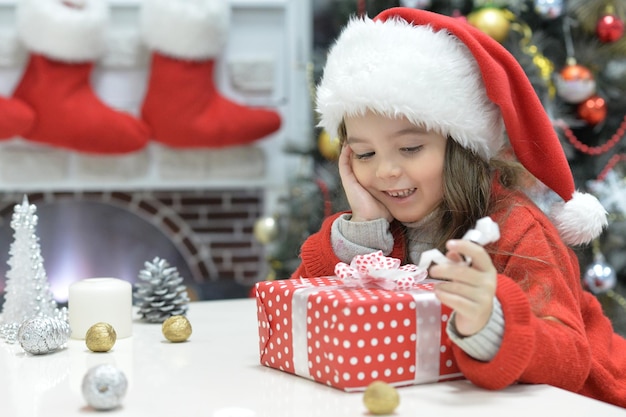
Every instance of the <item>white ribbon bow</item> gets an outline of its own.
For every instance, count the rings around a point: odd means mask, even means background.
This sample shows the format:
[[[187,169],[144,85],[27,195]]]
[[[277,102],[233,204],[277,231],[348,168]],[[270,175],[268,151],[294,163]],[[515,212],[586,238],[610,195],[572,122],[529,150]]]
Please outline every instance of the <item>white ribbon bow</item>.
[[[387,290],[395,290],[408,289],[418,282],[426,278],[428,271],[413,264],[400,265],[401,261],[398,259],[384,256],[381,250],[368,254],[355,256],[349,265],[342,262],[337,263],[334,270],[336,276],[342,279],[345,285],[353,287],[360,287],[368,285],[374,285]]]

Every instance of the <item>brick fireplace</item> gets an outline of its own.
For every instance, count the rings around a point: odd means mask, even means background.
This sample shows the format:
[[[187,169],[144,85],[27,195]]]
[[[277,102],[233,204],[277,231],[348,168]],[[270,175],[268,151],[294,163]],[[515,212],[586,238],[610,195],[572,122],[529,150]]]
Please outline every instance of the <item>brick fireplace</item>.
[[[253,225],[263,211],[264,190],[258,188],[245,189],[109,191],[27,193],[29,202],[36,205],[39,224],[38,233],[45,266],[57,298],[63,301],[66,294],[64,288],[87,272],[88,276],[114,276],[134,283],[144,262],[159,256],[178,268],[193,298],[200,299],[228,298],[245,296],[249,287],[262,278],[265,270],[264,247],[253,237]],[[71,228],[86,223],[80,219],[62,220],[65,209],[70,217],[81,210],[90,210],[94,213],[79,216],[92,221],[88,229],[77,232],[96,235],[82,248],[72,248],[77,257],[92,259],[90,267],[81,271],[79,259],[73,266],[58,265],[59,255],[65,250],[56,248],[57,244],[73,247]],[[4,193],[0,199],[0,214],[3,230],[0,259],[7,258],[10,238],[8,229],[14,206],[22,201],[23,193]],[[134,244],[123,235],[141,234],[146,227],[151,227],[161,233],[154,233],[153,244]],[[124,223],[121,227],[111,227],[109,220],[97,221],[98,213],[110,213]],[[124,247],[103,253],[97,253],[107,241]],[[0,271],[5,270],[7,262],[3,262]],[[162,246],[165,253],[157,252]]]

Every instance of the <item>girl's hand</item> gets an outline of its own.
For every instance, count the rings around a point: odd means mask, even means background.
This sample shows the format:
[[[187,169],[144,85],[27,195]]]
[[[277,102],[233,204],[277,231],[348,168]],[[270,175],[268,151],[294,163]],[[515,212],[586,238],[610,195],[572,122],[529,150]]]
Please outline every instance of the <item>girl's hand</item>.
[[[472,259],[471,265],[460,264],[434,265],[430,268],[429,273],[432,278],[446,280],[435,285],[435,294],[442,303],[455,311],[455,326],[458,333],[463,336],[471,336],[480,331],[488,322],[492,313],[493,305],[493,299],[495,295],[497,282],[497,273],[490,257],[482,246],[467,240],[449,240],[446,246],[448,250],[446,256],[455,262],[468,258]]]
[[[352,221],[365,221],[385,218],[389,221],[393,220],[392,216],[385,206],[372,196],[358,181],[352,169],[352,151],[349,145],[344,145],[341,151],[338,163],[339,172],[344,190],[349,204],[352,211]]]

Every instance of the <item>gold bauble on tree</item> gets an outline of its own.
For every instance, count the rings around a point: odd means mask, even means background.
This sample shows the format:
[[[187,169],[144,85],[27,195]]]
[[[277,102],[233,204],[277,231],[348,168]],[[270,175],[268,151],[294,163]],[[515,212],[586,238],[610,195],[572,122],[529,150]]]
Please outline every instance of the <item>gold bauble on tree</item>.
[[[470,13],[467,17],[468,23],[477,28],[499,42],[503,42],[508,37],[511,26],[511,21],[508,16],[507,12],[501,9],[493,7],[485,7]]]
[[[116,332],[110,324],[103,322],[98,322],[90,327],[87,331],[85,341],[88,349],[94,352],[107,352],[112,349],[116,341]]]
[[[186,341],[190,336],[192,332],[192,328],[190,323],[188,319],[184,316],[180,315],[175,315],[177,316],[172,316],[163,322],[162,327],[162,332],[166,339],[170,341],[175,343],[182,342]]]
[[[253,234],[256,239],[263,244],[267,244],[275,240],[279,233],[279,228],[278,223],[274,217],[269,216],[267,217],[261,218],[256,221],[253,227]]]
[[[333,161],[338,159],[341,149],[340,142],[338,138],[333,138],[326,130],[322,130],[318,137],[318,149],[321,155],[326,159],[330,161]]]

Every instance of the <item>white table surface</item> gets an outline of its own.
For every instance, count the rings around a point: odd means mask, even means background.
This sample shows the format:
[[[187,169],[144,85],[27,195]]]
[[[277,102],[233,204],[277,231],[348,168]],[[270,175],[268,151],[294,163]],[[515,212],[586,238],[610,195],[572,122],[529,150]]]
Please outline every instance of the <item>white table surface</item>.
[[[110,353],[93,353],[87,349],[84,341],[70,340],[66,348],[48,355],[33,356],[25,353],[18,344],[10,345],[0,339],[0,417],[22,417],[55,416],[64,417],[95,415],[111,416],[238,417],[305,417],[314,416],[333,417],[368,416],[360,393],[348,393],[309,380],[259,365],[256,305],[254,299],[192,302],[187,315],[194,330],[188,342],[171,344],[162,336],[160,324],[133,323],[133,337],[118,340]],[[475,387],[464,380],[399,388],[401,403],[393,416],[474,416],[478,417],[543,416],[626,417],[626,410],[559,389],[542,385],[517,385],[498,392],[491,392]],[[123,371],[128,379],[129,386],[121,407],[111,411],[99,412],[88,407],[80,389],[83,377],[89,368],[102,363],[111,363]]]

